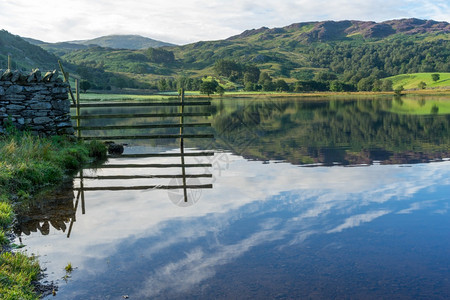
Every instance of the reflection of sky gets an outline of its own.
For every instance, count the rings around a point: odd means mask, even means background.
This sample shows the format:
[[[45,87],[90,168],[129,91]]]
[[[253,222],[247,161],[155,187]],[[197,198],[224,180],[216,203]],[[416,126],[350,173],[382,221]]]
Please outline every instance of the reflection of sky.
[[[168,196],[167,191],[161,190],[114,192],[86,192],[86,216],[78,212],[70,239],[66,238],[64,233],[51,231],[49,236],[31,235],[23,239],[29,250],[40,255],[50,279],[61,278],[64,274],[63,268],[69,261],[77,268],[68,284],[61,285],[61,295],[66,298],[83,296],[87,294],[110,295],[130,294],[137,299],[162,295],[175,296],[188,291],[201,283],[213,280],[219,270],[243,257],[249,257],[257,249],[266,245],[275,245],[267,252],[286,251],[304,243],[313,237],[328,236],[331,240],[338,234],[346,234],[357,228],[366,228],[390,218],[399,218],[424,211],[429,212],[429,217],[448,214],[450,183],[450,162],[411,165],[407,167],[388,165],[377,165],[366,167],[327,167],[305,168],[283,163],[264,164],[228,154],[215,155],[215,161],[221,160],[221,164],[215,164],[210,170],[214,175],[214,189],[202,190],[200,201],[195,206],[183,208],[173,205]],[[98,172],[104,174],[114,174],[114,170],[105,169]],[[85,186],[98,184],[86,181]],[[448,223],[443,227],[450,234]],[[150,160],[138,160],[147,164]]]

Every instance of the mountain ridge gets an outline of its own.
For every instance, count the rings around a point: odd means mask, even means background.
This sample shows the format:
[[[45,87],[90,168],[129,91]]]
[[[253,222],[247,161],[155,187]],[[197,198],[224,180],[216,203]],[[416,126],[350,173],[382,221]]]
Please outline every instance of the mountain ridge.
[[[405,18],[403,19],[388,20],[382,22],[351,20],[334,21],[330,20],[326,21],[307,22],[295,23],[282,27],[273,28],[263,27],[256,29],[246,30],[240,34],[228,38],[225,40],[234,40],[244,38],[261,33],[272,34],[281,34],[294,29],[299,29],[307,27],[312,27],[305,31],[303,36],[305,40],[310,42],[315,41],[325,41],[336,38],[336,36],[347,36],[356,34],[360,34],[365,38],[384,38],[399,33],[408,35],[440,32],[443,33],[450,33],[450,23],[444,21],[424,20],[413,18]]]

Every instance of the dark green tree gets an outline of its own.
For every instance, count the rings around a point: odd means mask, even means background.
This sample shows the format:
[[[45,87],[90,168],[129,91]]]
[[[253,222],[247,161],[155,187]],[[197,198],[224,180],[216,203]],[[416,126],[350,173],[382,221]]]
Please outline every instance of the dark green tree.
[[[200,93],[202,94],[206,94],[209,96],[218,90],[217,89],[217,88],[219,85],[217,81],[213,79],[214,80],[208,81],[204,81],[200,86]]]
[[[166,50],[158,48],[150,48],[146,51],[146,55],[151,62],[158,63],[172,63],[176,60],[175,59],[173,52]]]
[[[440,80],[440,74],[437,73],[433,73],[431,76],[433,81],[435,82]]]
[[[85,94],[87,90],[91,88],[91,86],[90,82],[86,80],[82,80],[80,83],[80,88]]]
[[[282,79],[278,79],[275,84],[276,90],[276,91],[285,92],[289,91],[289,86],[286,82],[286,81]]]
[[[225,90],[222,86],[218,85],[216,88],[216,92],[221,96],[223,96],[225,92]]]

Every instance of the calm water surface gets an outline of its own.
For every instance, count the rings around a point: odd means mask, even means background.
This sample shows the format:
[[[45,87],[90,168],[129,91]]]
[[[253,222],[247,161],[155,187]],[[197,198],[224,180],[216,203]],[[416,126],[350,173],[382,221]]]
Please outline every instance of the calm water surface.
[[[188,190],[186,204],[182,190],[147,189],[115,191],[96,191],[94,187],[161,186],[179,184],[179,179],[161,178],[131,179],[92,179],[88,177],[104,176],[180,174],[180,168],[103,168],[84,170],[82,180],[77,178],[64,189],[40,200],[21,216],[16,230],[29,252],[39,255],[42,265],[47,268],[47,279],[60,285],[56,299],[122,299],[126,295],[131,299],[325,299],[335,298],[356,299],[448,299],[450,295],[450,153],[450,99],[417,98],[375,100],[319,100],[311,101],[264,99],[215,101],[212,108],[211,127],[201,131],[214,133],[215,139],[186,141],[186,152],[212,151],[215,155],[204,157],[186,157],[186,164],[210,163],[211,167],[186,168],[187,174],[211,174],[211,177],[188,178],[188,184],[199,185],[212,184],[212,188]],[[124,154],[179,153],[178,141],[129,141]],[[148,157],[128,158],[109,158],[107,165],[180,163],[180,157]],[[70,274],[63,269],[69,262],[76,268]],[[81,185],[85,188],[83,197],[76,197]]]

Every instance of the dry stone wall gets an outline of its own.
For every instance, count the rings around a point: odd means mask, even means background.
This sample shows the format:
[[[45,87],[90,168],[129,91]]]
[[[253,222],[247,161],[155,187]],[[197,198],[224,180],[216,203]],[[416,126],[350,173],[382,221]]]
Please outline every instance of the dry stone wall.
[[[42,136],[58,135],[65,134],[73,134],[74,130],[72,126],[70,115],[70,102],[68,98],[68,84],[63,82],[58,76],[58,71],[48,72],[43,75],[38,69],[30,73],[25,73],[17,70],[13,71],[9,70],[0,70],[0,134],[4,133],[7,127],[13,125],[20,130],[29,130],[35,134]]]

